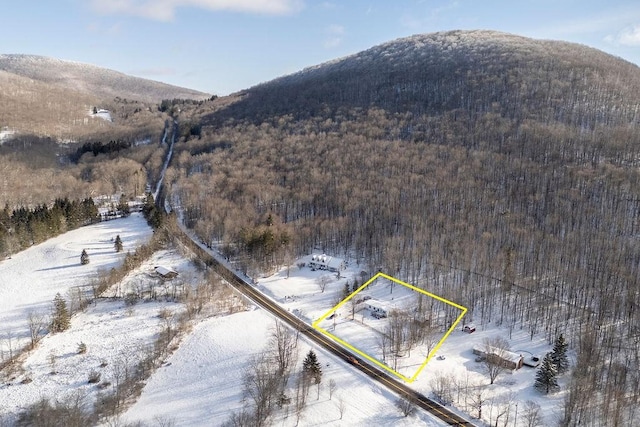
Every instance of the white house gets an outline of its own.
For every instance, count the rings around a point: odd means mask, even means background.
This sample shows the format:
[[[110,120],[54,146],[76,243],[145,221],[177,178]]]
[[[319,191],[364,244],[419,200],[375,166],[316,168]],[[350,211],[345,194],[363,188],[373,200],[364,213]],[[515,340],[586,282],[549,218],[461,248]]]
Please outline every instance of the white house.
[[[368,300],[364,301],[365,307],[370,312],[372,316],[380,318],[388,317],[389,312],[392,308],[387,303],[373,299]]]
[[[318,254],[313,254],[309,263],[310,268],[314,269],[327,270],[333,272],[337,272],[341,271],[345,269],[345,265],[344,260],[334,257],[328,256],[325,254],[320,255]]]

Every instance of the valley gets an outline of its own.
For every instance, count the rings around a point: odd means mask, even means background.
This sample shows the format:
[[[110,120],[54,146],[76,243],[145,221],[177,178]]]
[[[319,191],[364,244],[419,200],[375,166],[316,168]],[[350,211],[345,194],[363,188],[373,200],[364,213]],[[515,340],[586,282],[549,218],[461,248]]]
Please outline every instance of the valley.
[[[0,422],[11,426],[26,413],[36,414],[37,388],[49,397],[85,393],[88,407],[115,392],[105,410],[88,410],[80,425],[113,423],[127,425],[320,425],[378,423],[400,425],[440,425],[440,421],[394,394],[411,393],[425,405],[436,401],[471,424],[515,426],[634,425],[640,400],[640,376],[634,366],[640,357],[639,206],[638,188],[640,68],[587,46],[472,29],[425,34],[395,40],[222,97],[176,91],[168,98],[153,98],[157,87],[130,80],[146,96],[124,99],[130,86],[94,68],[90,74],[112,78],[104,91],[69,92],[69,85],[52,82],[42,68],[6,69],[8,105],[32,104],[0,113],[0,125],[6,124],[0,149],[0,192],[7,207],[0,214],[0,251],[5,258],[0,264],[0,328],[3,403]],[[361,374],[386,379],[362,355],[332,341],[323,350],[311,325],[379,271],[468,309],[459,325],[451,307],[418,298],[402,308],[386,298],[390,284],[362,293],[379,305],[347,304],[321,326],[408,378],[429,355],[433,356],[414,381],[387,389]],[[62,214],[59,199],[106,200],[113,212],[146,196],[143,213],[131,217],[77,227],[76,217]],[[52,324],[43,321],[35,342],[29,328],[30,311],[45,319],[58,292],[77,310],[84,298],[67,292],[80,285],[91,304],[71,318],[71,330],[43,336]],[[119,395],[117,357],[130,359],[132,372],[144,371],[131,390]],[[308,268],[313,253],[345,260],[347,268],[330,272]],[[137,256],[113,253],[108,235],[121,234],[127,252],[152,240],[154,249]],[[123,349],[91,355],[101,344],[129,329],[137,329]],[[35,121],[22,111],[47,102],[24,96],[28,76],[33,93],[56,100]],[[98,359],[111,358],[99,371],[108,383],[101,392],[83,382]],[[324,365],[322,382],[304,372],[302,360],[312,349]],[[178,280],[156,280],[152,267],[165,263],[178,270]],[[277,345],[295,336],[295,358],[284,361]],[[84,117],[92,107],[109,112],[112,121]],[[456,326],[435,354],[431,335],[442,334]],[[273,321],[273,313],[307,333],[306,337]],[[256,377],[271,384],[265,394],[256,393]],[[80,250],[86,247],[92,262],[81,267]],[[517,364],[515,368],[497,369],[495,359]],[[76,350],[78,339],[86,344],[90,357]],[[198,246],[177,238],[184,229]],[[559,362],[557,348],[563,342],[566,361]],[[536,355],[538,367],[519,366]],[[94,290],[99,280],[108,280],[98,294]]]

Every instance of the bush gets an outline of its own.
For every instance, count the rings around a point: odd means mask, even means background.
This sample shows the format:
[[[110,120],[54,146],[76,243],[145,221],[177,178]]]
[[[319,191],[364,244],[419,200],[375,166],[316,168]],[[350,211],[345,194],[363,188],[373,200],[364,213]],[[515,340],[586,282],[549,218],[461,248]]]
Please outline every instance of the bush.
[[[89,373],[88,378],[88,383],[91,384],[95,384],[99,382],[101,378],[101,376],[100,372],[93,370]]]
[[[87,347],[85,343],[84,342],[80,342],[78,345],[77,352],[79,354],[83,354],[87,352]]]

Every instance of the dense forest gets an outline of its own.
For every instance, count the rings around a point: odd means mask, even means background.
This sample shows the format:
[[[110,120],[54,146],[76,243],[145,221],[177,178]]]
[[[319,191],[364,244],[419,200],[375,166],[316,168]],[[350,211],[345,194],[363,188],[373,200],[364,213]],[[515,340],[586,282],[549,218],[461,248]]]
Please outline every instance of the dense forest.
[[[183,110],[180,120],[199,121],[201,132],[176,145],[173,167],[168,172],[173,200],[183,206],[186,221],[206,242],[220,242],[226,255],[237,260],[251,275],[269,271],[315,249],[354,258],[366,271],[384,271],[469,307],[469,319],[482,324],[493,323],[546,336],[550,344],[562,333],[576,353],[561,425],[634,425],[640,400],[640,311],[640,247],[638,239],[640,196],[638,164],[640,145],[640,68],[587,47],[560,42],[538,41],[493,32],[449,32],[403,39],[246,90],[220,108],[217,100]]]
[[[31,209],[23,207],[18,208],[11,211],[7,205],[0,213],[0,256],[6,256],[20,251],[34,244],[39,243],[64,232],[99,221],[98,209],[90,197],[83,200],[70,200],[65,198],[56,200],[51,208],[44,204]]]

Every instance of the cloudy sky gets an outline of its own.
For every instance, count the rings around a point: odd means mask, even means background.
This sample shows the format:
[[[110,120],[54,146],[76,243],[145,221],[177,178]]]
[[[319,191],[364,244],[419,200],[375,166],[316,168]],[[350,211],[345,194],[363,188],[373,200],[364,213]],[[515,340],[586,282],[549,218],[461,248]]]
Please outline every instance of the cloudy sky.
[[[323,1],[301,0],[58,0],[54,1],[22,0],[3,7],[0,29],[0,53],[29,53],[94,64],[138,76],[196,89],[213,94],[224,95],[322,62],[354,53],[384,42],[414,34],[456,29],[492,29],[537,38],[564,40],[585,44],[605,51],[640,65],[640,0],[538,0],[534,1],[462,0],[341,0]]]

